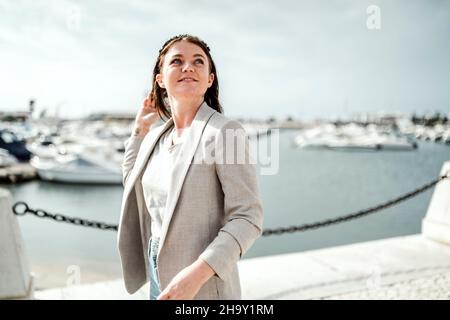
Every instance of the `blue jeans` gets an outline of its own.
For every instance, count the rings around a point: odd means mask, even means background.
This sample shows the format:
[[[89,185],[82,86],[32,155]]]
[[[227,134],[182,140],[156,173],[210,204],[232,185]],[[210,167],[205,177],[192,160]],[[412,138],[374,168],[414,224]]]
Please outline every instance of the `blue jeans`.
[[[149,259],[150,267],[149,265],[150,281],[150,300],[156,300],[160,293],[161,293],[158,275],[157,270],[158,270],[157,265],[157,256],[159,243],[159,239],[152,239],[151,237],[149,247]]]

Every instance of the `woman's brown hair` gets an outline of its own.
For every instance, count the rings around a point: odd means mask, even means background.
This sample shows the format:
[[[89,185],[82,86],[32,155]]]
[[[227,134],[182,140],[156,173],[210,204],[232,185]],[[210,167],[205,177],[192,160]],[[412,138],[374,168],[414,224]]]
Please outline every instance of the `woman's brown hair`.
[[[206,90],[204,97],[205,102],[212,108],[221,114],[223,111],[222,107],[219,101],[219,87],[217,73],[215,65],[210,53],[210,48],[206,43],[197,37],[187,34],[182,34],[173,37],[166,41],[160,50],[153,71],[152,90],[149,96],[155,101],[155,106],[161,118],[162,118],[161,114],[168,118],[172,117],[168,106],[164,101],[167,96],[167,91],[159,86],[156,80],[156,75],[160,73],[164,60],[165,55],[172,45],[177,42],[184,40],[199,46],[205,53],[209,61],[210,73],[214,73],[214,80],[212,85]]]

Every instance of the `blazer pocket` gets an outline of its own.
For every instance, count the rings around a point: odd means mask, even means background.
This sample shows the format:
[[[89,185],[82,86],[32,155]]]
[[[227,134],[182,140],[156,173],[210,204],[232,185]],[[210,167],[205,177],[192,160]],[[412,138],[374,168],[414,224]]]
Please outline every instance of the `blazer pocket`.
[[[222,300],[221,289],[221,284],[222,280],[216,275],[213,275],[213,278],[218,300]]]

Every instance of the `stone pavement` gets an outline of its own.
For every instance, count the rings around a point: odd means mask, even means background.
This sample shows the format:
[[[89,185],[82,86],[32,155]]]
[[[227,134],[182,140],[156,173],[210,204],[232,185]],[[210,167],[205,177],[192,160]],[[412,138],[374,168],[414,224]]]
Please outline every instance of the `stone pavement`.
[[[426,279],[434,279],[442,274],[450,272],[450,246],[430,240],[420,235],[409,236],[386,239],[304,252],[249,259],[242,261],[239,268],[242,280],[243,298],[248,299],[287,299],[322,299],[343,296],[347,294],[372,295],[391,287],[400,290],[402,296],[395,296],[400,299],[407,297],[406,292],[410,292],[413,298],[412,289],[403,291],[402,286],[414,286],[415,280],[422,279],[425,286],[429,283]],[[441,291],[440,285],[430,285],[427,292]],[[424,296],[426,291],[421,291]]]
[[[422,300],[450,300],[450,270],[445,272],[434,275],[387,285],[380,285],[379,287],[350,293],[325,297],[321,299],[342,300]]]

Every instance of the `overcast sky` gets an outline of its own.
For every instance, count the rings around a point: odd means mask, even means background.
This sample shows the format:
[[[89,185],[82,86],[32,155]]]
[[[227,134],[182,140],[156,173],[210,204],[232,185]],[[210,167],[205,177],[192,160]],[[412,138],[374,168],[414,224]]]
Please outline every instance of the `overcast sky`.
[[[293,116],[297,118],[334,117],[359,112],[393,111],[400,112],[450,112],[450,1],[439,0],[339,1],[296,0],[288,1],[259,0],[251,1],[194,1],[168,0],[164,1],[108,0],[71,1],[67,0],[0,0],[0,110],[26,110],[29,98],[35,98],[38,111],[47,108],[50,114],[58,110],[63,117],[78,117],[94,112],[135,112],[151,84],[151,73],[158,50],[169,37],[182,33],[192,33],[207,42],[217,66],[221,99],[227,115],[256,118]],[[373,27],[377,14],[367,8],[375,4],[380,10],[379,29],[369,29],[367,22]]]

